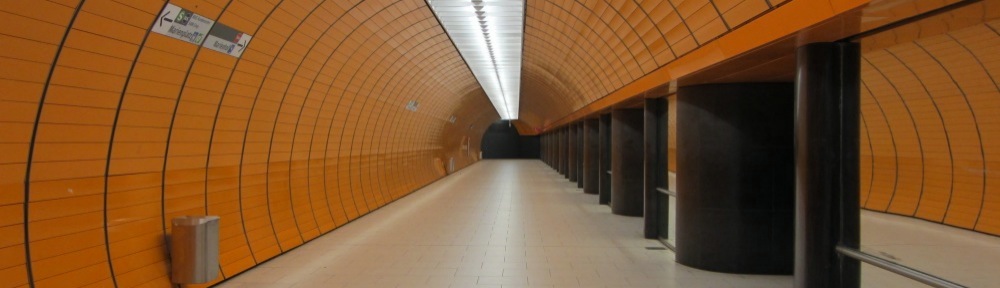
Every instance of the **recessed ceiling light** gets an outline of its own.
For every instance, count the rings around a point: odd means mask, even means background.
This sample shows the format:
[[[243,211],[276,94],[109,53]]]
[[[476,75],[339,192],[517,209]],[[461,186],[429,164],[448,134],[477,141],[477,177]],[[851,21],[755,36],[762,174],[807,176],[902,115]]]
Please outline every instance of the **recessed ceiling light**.
[[[525,0],[428,0],[432,9],[453,41],[487,95],[503,119],[518,119],[524,14]]]

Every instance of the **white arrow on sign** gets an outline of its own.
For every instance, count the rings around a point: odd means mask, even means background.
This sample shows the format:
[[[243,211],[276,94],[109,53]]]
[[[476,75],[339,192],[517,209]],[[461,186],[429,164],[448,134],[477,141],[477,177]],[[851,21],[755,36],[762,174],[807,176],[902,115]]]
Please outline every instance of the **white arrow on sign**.
[[[174,23],[174,19],[167,16],[174,15],[175,18],[180,12],[182,10],[181,7],[171,4],[167,4],[162,13],[158,22],[158,25],[152,29],[155,33],[156,32],[167,35],[170,28]]]

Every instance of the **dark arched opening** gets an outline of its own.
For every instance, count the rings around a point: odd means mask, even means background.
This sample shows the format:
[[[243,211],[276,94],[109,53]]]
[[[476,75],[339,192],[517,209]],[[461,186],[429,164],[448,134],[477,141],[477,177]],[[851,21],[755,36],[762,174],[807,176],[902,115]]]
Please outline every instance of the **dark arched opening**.
[[[490,125],[484,134],[481,144],[482,155],[483,159],[537,159],[540,155],[540,144],[538,136],[522,136],[512,124],[510,120],[500,120]]]

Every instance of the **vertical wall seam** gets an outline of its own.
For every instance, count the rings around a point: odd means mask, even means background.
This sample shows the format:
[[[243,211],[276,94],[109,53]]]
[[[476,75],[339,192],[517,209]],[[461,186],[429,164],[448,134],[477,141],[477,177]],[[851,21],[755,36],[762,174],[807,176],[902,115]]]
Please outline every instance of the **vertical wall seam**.
[[[670,4],[670,6],[673,10],[674,14],[676,14],[681,22],[684,26],[688,32],[689,37],[695,42],[696,46],[701,46],[702,44],[698,39],[694,37],[694,33],[690,26],[686,22],[686,18],[678,11],[676,6],[673,2],[668,0],[669,1],[664,1]],[[677,56],[680,57],[684,54]],[[696,49],[692,49],[692,51],[694,50]]]
[[[251,124],[253,120],[254,111],[257,111],[256,106],[260,99],[261,93],[264,89],[264,84],[267,80],[273,68],[274,63],[279,59],[281,53],[294,35],[301,27],[305,20],[310,18],[313,14],[324,2],[317,4],[297,25],[278,48],[276,53],[267,66],[267,70],[260,79],[260,84],[254,96],[254,100],[249,109],[249,113],[244,130],[243,140],[240,151],[240,157],[238,183],[241,207],[241,217],[245,217],[242,207],[242,201],[244,161],[246,157],[247,138],[249,134]],[[265,182],[264,186],[265,206],[267,211],[267,215],[275,242],[281,252],[287,251],[282,245],[281,240],[278,236],[271,211],[271,206],[269,186],[269,177],[265,171]],[[292,211],[294,221],[298,232],[298,222],[294,220],[294,211]],[[269,169],[269,163],[265,163],[266,169]],[[270,156],[270,150],[273,147],[268,147]],[[266,20],[260,25],[263,26]],[[301,240],[301,231],[299,235]]]
[[[281,117],[281,113],[287,98],[289,88],[300,70],[303,62],[305,62],[310,52],[306,52],[305,54],[301,55],[301,59],[293,72],[292,72],[288,82],[284,84],[284,91],[281,92],[282,95],[275,113],[274,119],[272,121],[271,134],[269,138],[267,157],[265,161],[267,164],[265,170],[265,185],[269,195],[271,178],[270,172],[271,157],[274,153],[274,141],[277,127],[279,120]],[[291,175],[291,160],[288,164],[289,173],[288,184],[289,210],[292,214],[293,222],[298,232],[299,240],[305,243],[306,239],[302,234],[303,231],[299,224],[298,217],[295,207],[295,203],[293,191],[291,187],[292,183],[290,175]],[[284,47],[299,30],[305,22],[311,18],[315,12],[319,10],[322,6],[329,2],[325,1],[317,4],[299,23],[278,51],[284,51]],[[315,216],[315,212],[310,199],[309,204],[310,208],[316,228],[319,230],[319,224]],[[308,51],[312,51],[316,44],[319,43],[321,38],[315,38],[313,44]],[[260,93],[263,89],[263,81],[260,90],[259,88],[257,97],[260,98]],[[294,150],[289,151],[290,159],[294,154]],[[306,97],[304,97],[302,106],[304,109]],[[294,132],[293,134],[292,143],[292,147],[294,147]],[[248,121],[247,132],[252,121]],[[333,25],[330,25],[327,29],[328,32]],[[276,54],[275,61],[281,53]],[[301,109],[299,114],[301,117]],[[325,33],[320,35],[322,36],[326,34]],[[308,196],[311,200],[311,195]],[[268,204],[270,207],[270,200]]]
[[[376,196],[373,192],[371,195],[373,204],[369,203],[367,198],[368,194],[365,193],[364,184],[364,176],[362,170],[361,172],[362,167],[356,167],[352,165],[348,167],[348,182],[352,191],[355,190],[355,181],[353,171],[358,168],[358,189],[360,189],[363,202],[367,210],[373,211],[385,204],[379,204]],[[361,23],[362,25],[368,23],[374,16],[382,13],[390,7],[394,7],[400,1],[397,1],[391,4],[387,4],[367,18]],[[349,144],[350,150],[347,155],[349,161],[355,157],[353,152],[355,136],[357,138],[356,127],[355,128],[355,132],[351,134],[352,139]],[[366,43],[370,39],[377,33],[383,31],[384,25],[367,37],[362,43]],[[357,73],[351,75],[350,79],[345,87],[350,87],[357,77]],[[353,110],[354,106],[357,101],[350,101],[347,114],[349,116]],[[346,130],[346,126],[340,130],[340,138],[342,139]],[[346,37],[351,37],[358,30],[356,29],[351,31]],[[351,56],[358,55],[359,49],[352,52]],[[360,117],[363,116],[359,113],[356,123],[360,123]],[[407,14],[411,13],[415,11],[419,11],[419,8],[407,12]],[[339,69],[337,75],[339,76],[343,69]],[[338,158],[342,155],[338,152]],[[370,53],[369,57],[374,53]],[[360,161],[358,166],[361,166]],[[346,93],[346,89],[343,93]],[[374,205],[374,209],[372,205]]]
[[[868,87],[866,83],[862,81],[861,84],[868,93],[874,100],[876,105],[881,113],[886,124],[887,129],[890,135],[890,139],[893,147],[894,158],[897,162],[895,164],[894,168],[895,173],[893,185],[893,191],[895,191],[898,180],[898,154],[896,149],[895,138],[894,134],[892,131],[892,126],[889,122],[888,118],[878,99],[874,94],[872,90]],[[868,208],[868,202],[871,197],[867,197],[862,205],[863,207]],[[861,59],[867,62],[867,58],[861,55]],[[874,178],[872,178],[872,182],[874,182]],[[872,64],[868,61],[869,65]],[[874,163],[874,156],[873,161]]]
[[[980,222],[985,206],[986,201],[985,201],[987,182],[990,178],[985,174],[989,171],[988,162],[985,155],[985,148],[982,144],[982,138],[980,133],[980,142],[983,161],[983,192],[980,201],[980,206],[973,229],[976,230]],[[980,58],[974,53],[963,43],[949,33],[944,34],[958,44],[973,57],[986,74],[993,84],[997,92],[1000,92],[1000,86]],[[998,32],[988,25],[983,25],[985,26],[998,35],[1000,35]],[[978,120],[977,123],[977,132],[978,130]]]
[[[655,23],[643,5],[642,5],[636,0],[631,1],[636,5],[639,10],[643,12],[647,20],[649,20],[652,25],[661,36],[660,38],[664,41],[664,43],[675,59],[678,57],[676,53],[671,45],[669,45],[669,41],[666,37],[665,33],[663,33],[659,26]],[[658,67],[662,66],[662,64],[656,62],[655,61],[655,55],[653,55],[653,59],[657,66]],[[648,45],[647,48],[648,51]]]
[[[436,27],[432,25],[417,32],[413,33],[402,42],[407,43],[415,37]],[[393,199],[392,195],[388,195],[383,191],[383,187],[381,181],[381,177],[375,177],[379,182],[379,194],[385,199]],[[362,103],[362,111],[367,104],[369,99],[373,98],[372,93],[373,95],[374,90],[369,90],[368,95],[364,99],[364,103]],[[377,48],[371,51],[372,52],[366,58],[365,63],[373,56],[375,51],[385,46],[386,41]],[[396,32],[391,39],[393,39],[401,33],[407,31],[409,31],[408,28],[404,28]],[[429,37],[412,46],[416,47],[431,40],[432,38]],[[375,80],[374,84],[376,84],[384,78],[387,73],[383,73]],[[371,123],[370,116],[368,121],[366,121],[365,128],[360,131],[367,131],[370,123]],[[404,16],[414,12],[421,11],[418,8],[405,13]],[[389,59],[387,58],[383,58],[379,61],[379,65],[380,64]],[[371,170],[369,167],[368,176],[371,182]],[[355,126],[355,131],[354,135],[357,135],[358,128],[359,127]],[[369,139],[369,143],[374,143],[376,139]],[[380,109],[379,116],[376,116],[376,122],[382,112]],[[364,142],[363,140],[361,150],[364,151]],[[411,63],[413,59],[408,59],[407,64]],[[384,205],[391,201],[390,200],[386,200]],[[407,54],[400,53],[400,57]],[[377,160],[375,165],[379,165]],[[424,21],[423,19],[421,22],[426,21],[426,17]],[[378,68],[378,65],[373,66]],[[375,144],[368,144],[371,146]],[[354,140],[351,145],[353,146]],[[373,136],[376,133],[372,133]],[[373,149],[370,146],[369,149]],[[414,24],[410,27],[415,26]],[[376,156],[377,154],[372,153]],[[377,95],[373,97],[378,97]],[[395,75],[395,73],[392,74]]]
[[[903,105],[906,111],[915,134],[921,157],[921,177],[920,175],[921,182],[917,205],[914,209],[910,216],[915,215],[920,203],[919,199],[923,198],[926,183],[925,179],[926,171],[925,156],[919,127],[916,123],[907,101],[892,80],[876,65],[866,58],[865,60],[890,86]],[[891,208],[897,191],[894,190],[888,206],[887,207],[887,211]],[[896,55],[887,49],[885,51],[897,61],[902,62]]]
[[[108,204],[110,173],[116,135],[120,118],[121,109],[129,87],[131,83],[132,75],[139,62],[139,58],[151,33],[153,26],[161,16],[159,13],[167,7],[168,2],[164,2],[160,9],[154,15],[149,27],[145,32],[142,40],[137,47],[136,52],[125,78],[115,111],[110,133],[105,163],[103,194],[103,231],[105,239],[106,251],[106,255],[110,271],[114,286],[118,288],[118,285],[115,273],[110,245],[110,238],[108,212]],[[169,247],[164,247],[165,260],[169,261]],[[162,201],[161,196],[161,220],[165,218]],[[166,239],[164,234],[164,244]]]
[[[331,81],[329,85],[327,86],[320,105],[320,109],[314,122],[312,136],[310,136],[310,142],[309,151],[312,151],[317,127],[322,113],[322,107],[326,105],[326,100],[330,98],[330,91],[335,81]],[[327,200],[327,204],[331,211],[331,218],[333,219],[335,227],[339,227],[344,225],[352,220],[347,213],[347,209],[344,205],[340,190],[338,186],[336,195],[346,222],[339,225],[336,224],[336,219],[332,214],[332,208]],[[324,143],[326,143],[324,151],[323,164],[323,189],[325,193],[328,193],[327,184],[327,178],[330,173],[326,171],[327,167],[327,162],[328,156],[327,151],[329,148],[329,130],[328,133],[328,137]],[[343,43],[343,41],[339,41],[336,46],[331,51],[330,55],[326,57],[326,59],[320,67],[317,73],[320,75]],[[332,28],[337,23],[346,15],[355,9],[361,3],[357,1],[351,8],[344,11],[328,28],[328,30]],[[343,94],[338,100],[331,118],[329,127],[332,129],[333,122],[336,117],[336,112],[339,108],[340,101],[343,99]],[[312,91],[316,81],[312,81],[307,91]],[[329,193],[325,195],[329,198]],[[336,80],[335,75],[332,79]],[[325,30],[323,34],[327,33]]]
[[[662,66],[656,62],[655,58],[652,54],[648,45],[635,29],[635,25],[627,19],[621,12],[618,8],[613,7],[608,0],[604,0],[604,3],[614,11],[615,15],[619,16],[624,24],[628,26],[629,30],[634,34],[640,43],[642,43],[645,50],[650,56],[650,58],[657,67]],[[648,15],[642,7],[642,6],[635,2],[635,0],[631,0],[636,5],[636,9],[641,11],[645,16],[646,14],[646,19],[650,19]],[[638,69],[644,73],[648,73],[642,67],[642,63],[640,63],[633,53],[633,58],[636,63]],[[622,40],[621,42],[626,49],[627,50],[631,51],[630,47]],[[659,32],[659,27],[654,24],[655,29]]]
[[[943,131],[948,148],[949,160],[950,162],[949,167],[951,171],[949,184],[948,201],[945,206],[944,213],[941,219],[935,222],[944,223],[950,206],[954,191],[954,179],[955,175],[954,158],[952,146],[947,124],[936,101],[930,91],[918,75],[908,64],[897,57],[900,62],[900,64],[910,72],[913,77],[917,79],[926,94],[933,105],[941,122]],[[895,54],[894,54],[886,48],[886,52],[895,57]],[[921,198],[918,202],[918,209],[924,199]],[[914,213],[920,212],[918,210]]]
[[[608,73],[610,69],[601,69],[606,79],[611,79],[613,75],[616,78],[621,82],[625,82],[618,73]],[[586,24],[587,22],[581,19],[574,14],[567,10],[563,7],[557,5],[553,5],[558,9],[562,10],[565,14],[573,15],[573,19],[575,19],[581,23]],[[563,22],[561,18],[547,12],[542,9],[536,8],[535,10],[542,10],[541,12],[546,14],[553,18],[558,19],[558,21],[567,27],[573,27],[569,23]],[[617,53],[612,53],[618,61],[622,66],[626,65],[626,60],[622,59],[622,55],[618,55]],[[606,41],[601,41],[604,47],[609,51],[613,52],[614,48]],[[601,35],[594,28],[587,25],[583,25],[594,35]],[[526,9],[525,20],[525,29],[530,26],[527,25],[527,20],[533,17],[529,17],[528,11],[534,11],[534,10]],[[608,86],[601,80],[602,87],[603,85],[605,91],[612,91],[615,90]],[[526,30],[525,41],[525,45],[527,45],[528,34]],[[559,66],[559,70],[554,74],[559,74],[564,66]],[[591,60],[596,62],[599,60],[591,56]],[[573,41],[574,45],[581,41]],[[552,44],[547,41],[543,41],[547,44]],[[590,72],[596,73],[592,68]],[[611,60],[606,62],[610,64]],[[563,62],[567,59],[564,57]],[[585,41],[583,42],[587,43],[590,41]],[[569,56],[568,52],[565,56]],[[552,27],[551,24],[547,26]],[[579,36],[586,36],[582,35],[576,35]],[[592,9],[590,13],[593,13]],[[604,60],[608,60],[605,57]]]
[[[294,152],[295,145],[294,136],[298,134],[298,124],[301,120],[302,113],[306,105],[306,101],[310,98],[308,96],[313,90],[317,81],[313,79],[306,90],[306,94],[303,101],[304,101],[299,113],[299,118],[296,122],[296,127],[293,132],[293,140],[291,146],[291,152],[289,158],[289,163],[291,163]],[[307,51],[311,52],[321,40],[348,12],[354,9],[359,3],[355,3],[351,9],[347,10],[342,14],[338,15],[336,19],[331,22],[335,24],[329,25],[320,35]],[[324,170],[323,177],[324,181],[323,185],[324,187],[323,192],[326,202],[329,214],[334,227],[331,231],[339,226],[332,212],[333,208],[329,203],[329,196],[325,188],[326,186],[325,182],[326,176],[324,164]],[[316,127],[322,113],[322,109],[325,105],[329,96],[329,94],[318,96],[322,98],[319,107],[318,105],[316,120],[313,124],[313,130],[311,135],[315,135]],[[329,61],[333,58],[333,54],[336,52],[337,48],[333,48],[316,73],[316,78],[318,78],[322,75],[324,69]],[[314,137],[310,135],[310,143],[307,150],[311,154],[313,146]],[[312,164],[308,164],[306,169],[308,178],[311,173]],[[309,193],[311,200],[311,185],[307,185],[307,193]],[[296,75],[301,67],[301,62],[292,75]],[[318,220],[315,219],[315,210],[314,213],[314,221],[317,221],[317,228],[321,230],[318,225]],[[303,56],[303,63],[308,56],[307,54]],[[291,181],[289,181],[289,189],[291,192]],[[289,171],[289,178],[291,178],[291,168]],[[336,115],[331,115],[332,119]],[[329,92],[329,88],[328,86],[327,92]]]
[[[972,118],[976,133],[979,146],[980,158],[982,161],[982,169],[980,169],[983,181],[982,184],[981,197],[985,197],[986,181],[986,167],[985,150],[982,141],[982,134],[976,114],[968,98],[967,94],[944,64],[928,50],[917,41],[912,42],[930,57],[948,76],[948,77],[961,94],[963,100]],[[946,209],[945,216],[945,221],[949,213],[951,209]],[[978,222],[978,217],[974,222],[974,227]],[[954,178],[952,180],[954,183]]]
[[[30,211],[31,174],[35,148],[40,122],[51,82],[67,39],[78,16],[87,0],[81,0],[74,11],[65,29],[62,37],[54,55],[44,84],[36,113],[29,144],[25,168],[23,214],[23,225],[25,257],[25,263],[28,285],[31,288],[35,288],[34,277],[32,267],[30,244],[31,244],[29,219]]]
[[[712,5],[713,9],[715,10],[718,16],[718,19],[720,19],[726,28],[727,32],[731,30],[731,27],[725,19],[722,14],[722,13],[714,2],[713,0],[708,0],[709,4]],[[740,4],[742,3],[741,1]]]
[[[866,137],[868,141],[869,154],[871,155],[869,173],[870,171],[869,182],[866,194],[864,198],[866,201],[870,197],[873,186],[874,180],[874,170],[875,172],[874,163],[874,153],[871,135],[866,119],[864,117],[863,113],[859,113],[860,120],[862,125],[865,129]],[[865,82],[860,80],[861,86],[866,86]]]
[[[216,108],[215,117],[213,117],[213,122],[210,136],[208,142],[208,148],[206,154],[205,192],[206,214],[208,213],[208,188],[209,178],[214,140],[214,137],[216,133],[219,115],[229,88],[232,82],[232,78],[243,59],[242,57],[237,59],[226,81],[226,85],[220,93],[220,98]],[[246,240],[248,250],[253,261],[259,263],[253,250],[250,246],[249,236],[247,235],[246,222],[242,214],[243,209],[242,196],[242,191],[237,186],[238,194],[238,206],[241,216],[240,223],[242,227],[244,239]],[[283,3],[286,0],[281,0],[275,4],[267,15],[260,22],[252,35],[257,35],[263,25]]]
[[[333,126],[336,116],[340,110],[341,104],[345,97],[344,98],[345,91],[340,91],[340,96],[337,101],[337,103],[331,116],[329,124],[325,143],[326,143],[324,151],[324,170],[327,166],[327,159],[329,159],[330,142],[332,134]],[[344,208],[348,223],[364,215],[358,208],[358,202],[353,191],[346,191],[351,195],[351,199],[354,204],[353,206],[357,215],[353,220],[346,212],[346,208]],[[327,97],[329,97],[330,91],[337,79],[341,74],[343,72],[344,66],[340,66],[333,75],[332,79],[334,79],[327,87]],[[346,41],[340,41],[331,53],[331,57],[328,58],[322,67],[326,67],[330,59],[338,51],[339,51],[342,45]],[[357,9],[361,2],[359,2],[343,13],[346,15]],[[337,154],[338,158],[336,162],[339,167],[341,160],[340,157],[341,144],[338,144],[338,149]],[[340,187],[337,187],[341,205],[343,206],[344,202],[342,197],[340,197],[344,192],[340,190]],[[355,33],[358,29],[354,29],[343,39],[346,39]],[[346,127],[346,123],[341,129],[341,138]],[[338,174],[338,185],[342,185]],[[351,179],[348,179],[348,183],[350,183]],[[347,177],[350,178],[349,172]],[[324,176],[328,173],[324,172]],[[347,86],[343,89],[346,90]],[[351,111],[347,111],[348,114]]]

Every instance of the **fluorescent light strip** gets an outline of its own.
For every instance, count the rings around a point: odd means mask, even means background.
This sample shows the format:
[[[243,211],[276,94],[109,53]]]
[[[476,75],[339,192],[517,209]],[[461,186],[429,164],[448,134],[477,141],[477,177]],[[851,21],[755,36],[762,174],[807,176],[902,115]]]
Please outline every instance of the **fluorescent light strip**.
[[[524,0],[428,0],[431,7],[449,35],[502,118],[506,120],[518,119],[521,64],[523,42]]]

